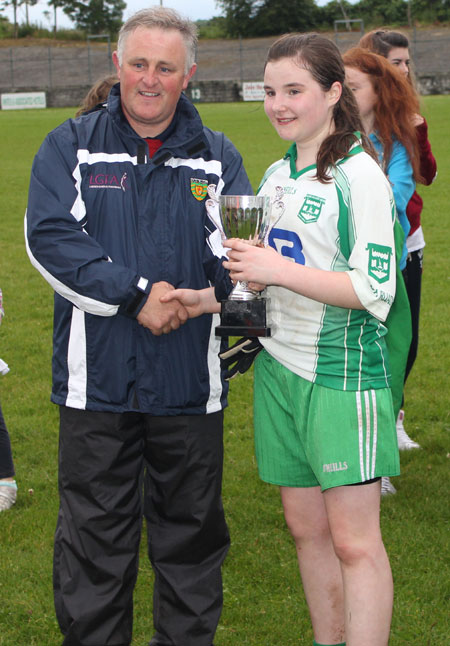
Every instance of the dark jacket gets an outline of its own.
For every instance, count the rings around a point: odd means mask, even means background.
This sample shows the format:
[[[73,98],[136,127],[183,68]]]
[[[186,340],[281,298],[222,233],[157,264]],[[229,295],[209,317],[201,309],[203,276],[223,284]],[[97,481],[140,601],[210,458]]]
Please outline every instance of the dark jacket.
[[[136,318],[154,282],[166,281],[175,286],[201,289],[214,284],[218,300],[225,298],[231,286],[220,258],[214,256],[208,243],[214,228],[207,216],[204,204],[207,185],[215,184],[219,193],[248,194],[252,191],[238,152],[226,137],[203,126],[197,109],[182,95],[175,116],[175,128],[153,159],[149,159],[146,143],[128,124],[121,110],[119,84],[112,89],[106,108],[64,123],[47,136],[33,163],[26,220],[27,249],[32,262],[55,290],[55,305],[52,402],[73,407],[116,412],[138,410],[156,415],[199,414],[220,410],[226,403],[226,386],[221,376],[218,355],[220,344],[214,333],[217,316],[206,315],[191,320],[170,334],[156,337],[137,323]]]
[[[423,123],[416,128],[416,132],[419,146],[420,160],[420,173],[422,177],[422,183],[426,185],[430,185],[436,177],[437,173],[437,164],[431,150],[431,146],[428,139],[428,127],[425,118]],[[423,201],[420,195],[415,190],[407,206],[406,213],[411,226],[409,234],[410,236],[418,229],[421,224],[421,214],[423,207]]]

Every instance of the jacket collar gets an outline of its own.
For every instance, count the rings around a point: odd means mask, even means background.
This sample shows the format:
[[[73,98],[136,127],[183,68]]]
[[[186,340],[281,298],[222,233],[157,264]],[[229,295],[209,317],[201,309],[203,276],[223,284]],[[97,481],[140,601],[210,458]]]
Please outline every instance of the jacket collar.
[[[154,163],[161,162],[175,154],[185,157],[187,155],[191,156],[196,154],[206,147],[207,142],[203,132],[203,124],[197,110],[183,93],[178,102],[175,115],[176,127],[169,135],[158,152],[154,159]],[[120,82],[112,87],[109,95],[106,108],[116,126],[128,135],[141,142],[145,141],[134,130],[130,125],[123,112],[121,104]]]

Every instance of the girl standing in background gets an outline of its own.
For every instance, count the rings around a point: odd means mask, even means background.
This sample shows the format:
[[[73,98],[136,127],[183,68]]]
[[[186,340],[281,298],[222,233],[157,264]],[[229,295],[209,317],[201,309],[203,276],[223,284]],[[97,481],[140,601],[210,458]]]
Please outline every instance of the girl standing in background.
[[[410,230],[406,241],[408,253],[406,265],[403,274],[410,304],[412,324],[412,339],[405,372],[405,383],[417,356],[419,335],[419,323],[423,261],[423,252],[425,245],[425,241],[421,223],[421,215],[423,208],[423,200],[415,190],[405,210],[410,224]],[[411,72],[409,46],[408,38],[400,32],[378,29],[365,34],[359,42],[359,46],[370,50],[386,58],[391,64],[395,65],[414,90],[415,88]],[[412,119],[419,148],[420,162],[420,182],[429,186],[437,176],[437,167],[428,138],[428,126],[426,120],[419,112],[415,112]],[[419,444],[410,438],[404,428],[404,410],[400,409],[397,420],[397,432],[399,448],[405,450],[420,448]]]

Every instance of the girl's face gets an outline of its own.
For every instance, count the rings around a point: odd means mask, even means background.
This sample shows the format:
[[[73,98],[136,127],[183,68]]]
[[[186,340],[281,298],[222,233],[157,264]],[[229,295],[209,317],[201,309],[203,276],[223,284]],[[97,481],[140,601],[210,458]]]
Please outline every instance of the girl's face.
[[[332,116],[334,106],[340,98],[341,92],[341,85],[337,82],[333,84],[329,91],[324,91],[308,70],[301,68],[295,60],[290,58],[284,58],[267,64],[264,76],[265,100],[265,111],[269,119],[282,139],[295,142],[300,146],[308,145],[312,143],[319,146],[334,128]]]
[[[359,69],[350,67],[345,67],[346,78],[346,82],[349,88],[353,91],[363,122],[367,123],[374,119],[374,110],[377,100],[377,96],[375,92],[369,75],[362,72]]]
[[[397,66],[401,73],[406,77],[409,75],[410,69],[410,59],[409,52],[408,48],[402,47],[397,47],[390,50],[387,56],[387,60],[396,66]]]

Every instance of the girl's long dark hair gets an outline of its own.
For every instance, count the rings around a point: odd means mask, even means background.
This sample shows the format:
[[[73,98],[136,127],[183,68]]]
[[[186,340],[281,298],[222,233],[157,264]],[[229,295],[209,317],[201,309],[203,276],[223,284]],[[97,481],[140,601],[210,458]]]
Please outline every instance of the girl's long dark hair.
[[[323,183],[330,181],[329,167],[335,165],[339,159],[345,157],[356,140],[355,131],[361,132],[362,144],[365,150],[376,159],[371,143],[364,133],[358,107],[352,92],[345,83],[345,71],[343,61],[339,51],[335,44],[327,38],[315,33],[298,34],[292,33],[283,36],[275,41],[270,48],[266,58],[265,65],[286,58],[295,60],[299,66],[309,71],[312,76],[324,91],[329,91],[334,82],[339,82],[342,87],[341,97],[334,107],[333,116],[335,130],[321,144],[317,157],[317,171],[316,178]]]
[[[407,37],[400,32],[384,29],[377,29],[364,34],[361,38],[358,44],[358,46],[378,54],[386,58],[388,58],[389,53],[392,49],[397,48],[409,49],[409,41]],[[417,93],[416,82],[413,68],[410,66],[408,77],[406,77],[409,83]]]

